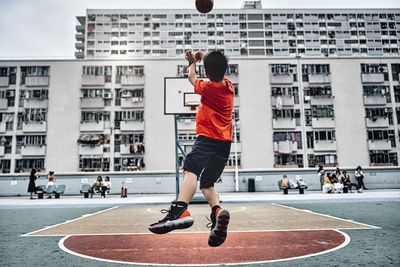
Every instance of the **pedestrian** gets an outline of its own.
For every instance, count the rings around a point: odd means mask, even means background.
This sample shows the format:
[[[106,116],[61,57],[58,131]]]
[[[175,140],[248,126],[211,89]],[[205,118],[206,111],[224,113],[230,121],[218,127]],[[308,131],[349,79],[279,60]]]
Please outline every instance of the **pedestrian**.
[[[325,172],[322,165],[321,166],[320,164],[318,169],[317,174],[319,177],[321,187],[321,191],[323,188],[324,183],[325,185]]]
[[[230,150],[232,139],[232,118],[234,94],[234,88],[230,80],[224,77],[228,65],[228,61],[224,54],[219,51],[212,51],[206,54],[203,58],[205,73],[210,82],[198,78],[196,72],[196,58],[199,52],[194,56],[190,50],[184,55],[189,64],[188,80],[194,87],[194,92],[202,97],[196,115],[196,131],[197,137],[190,153],[184,158],[184,176],[178,200],[172,205],[165,218],[149,226],[149,230],[154,233],[163,234],[176,229],[183,229],[191,227],[194,221],[187,208],[196,191],[197,185],[197,180],[200,180],[200,188],[211,208],[211,229],[208,240],[208,245],[214,247],[222,245],[225,241],[227,236],[227,228],[230,218],[229,212],[220,206],[219,195],[213,184],[220,178],[230,154]]]
[[[39,179],[38,178],[38,175],[35,173],[37,172],[36,169],[32,168],[30,174],[29,178],[28,193],[30,193],[30,199],[34,199],[33,196],[34,192],[36,195],[36,187],[35,180]]]
[[[355,175],[358,185],[358,188],[363,190],[367,190],[364,184],[364,174],[362,169],[361,166],[359,166],[356,168]]]

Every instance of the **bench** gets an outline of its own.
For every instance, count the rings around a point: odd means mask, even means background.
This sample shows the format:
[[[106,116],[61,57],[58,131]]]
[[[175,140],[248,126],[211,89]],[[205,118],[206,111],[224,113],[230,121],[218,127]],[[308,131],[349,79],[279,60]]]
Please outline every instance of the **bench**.
[[[89,195],[90,193],[92,198],[93,194],[98,193],[96,194],[101,194],[101,196],[105,198],[106,194],[106,192],[109,193],[110,189],[111,188],[104,190],[100,187],[98,187],[93,190],[92,191],[92,186],[89,184],[85,184],[87,183],[83,184],[82,185],[80,192],[84,194],[84,198],[89,198]]]
[[[44,185],[39,185],[36,190],[36,192],[38,195],[38,199],[43,199],[44,194],[49,194],[50,196],[54,194],[55,198],[58,199],[60,198],[60,195],[64,194],[66,186],[67,185],[51,185],[47,187]]]
[[[288,194],[288,190],[291,189],[297,189],[299,190],[299,194],[304,194],[304,190],[308,188],[307,185],[300,185],[298,181],[297,180],[295,186],[290,186],[291,183],[289,181],[288,187],[282,187],[281,182],[283,181],[279,180],[278,182],[278,186],[281,191],[282,189],[284,194]]]

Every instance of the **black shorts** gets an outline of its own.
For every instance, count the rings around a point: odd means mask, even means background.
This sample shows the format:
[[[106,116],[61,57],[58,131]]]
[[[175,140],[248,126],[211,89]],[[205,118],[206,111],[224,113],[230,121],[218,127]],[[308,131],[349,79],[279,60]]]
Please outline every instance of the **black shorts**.
[[[222,173],[229,158],[230,152],[231,142],[222,141],[202,136],[198,136],[192,148],[192,151],[185,157],[183,169],[186,171],[189,171],[193,173],[197,176],[200,181],[200,188],[206,188],[213,187],[215,182],[219,179]]]

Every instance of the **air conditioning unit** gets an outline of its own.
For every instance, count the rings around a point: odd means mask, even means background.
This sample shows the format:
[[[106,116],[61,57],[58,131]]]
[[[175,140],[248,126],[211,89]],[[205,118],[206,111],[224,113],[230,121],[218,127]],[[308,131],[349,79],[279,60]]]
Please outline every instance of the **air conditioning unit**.
[[[311,110],[305,110],[305,115],[307,116],[311,115]]]
[[[115,121],[115,126],[114,124],[115,128],[120,128],[120,121]]]
[[[103,97],[105,99],[112,99],[112,93],[110,92],[104,92]]]

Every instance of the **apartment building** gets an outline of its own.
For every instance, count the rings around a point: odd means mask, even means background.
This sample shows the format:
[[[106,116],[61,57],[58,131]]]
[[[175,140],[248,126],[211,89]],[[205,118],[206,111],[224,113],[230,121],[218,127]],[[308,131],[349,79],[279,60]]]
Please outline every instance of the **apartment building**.
[[[261,57],[266,56],[292,57],[297,56],[322,56],[326,57],[349,56],[384,56],[399,55],[399,10],[391,9],[262,9],[260,1],[245,1],[242,9],[216,9],[208,14],[201,14],[195,10],[181,9],[159,10],[155,9],[147,10],[104,10],[88,9],[86,16],[77,16],[76,37],[76,58],[111,58],[164,57],[171,58],[179,56],[188,49],[209,51],[215,49],[223,50],[227,56]]]
[[[241,9],[215,10],[205,16],[192,10],[88,10],[86,16],[78,18],[77,60],[0,60],[0,173],[28,172],[32,168],[62,172],[91,171],[143,171],[172,170],[175,166],[174,118],[164,115],[164,77],[187,77],[187,66],[182,53],[187,49],[208,51],[215,49],[223,50],[230,60],[226,76],[232,80],[235,88],[235,105],[233,115],[237,145],[233,145],[227,168],[239,167],[244,169],[265,168],[314,168],[318,165],[331,166],[397,166],[400,149],[400,57],[399,52],[400,10],[347,10],[272,10],[262,9],[259,1],[246,1]],[[185,151],[190,150],[196,136],[194,116],[188,116],[178,122],[178,137]],[[204,68],[200,63],[196,71],[200,77],[205,77]]]

